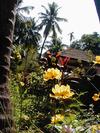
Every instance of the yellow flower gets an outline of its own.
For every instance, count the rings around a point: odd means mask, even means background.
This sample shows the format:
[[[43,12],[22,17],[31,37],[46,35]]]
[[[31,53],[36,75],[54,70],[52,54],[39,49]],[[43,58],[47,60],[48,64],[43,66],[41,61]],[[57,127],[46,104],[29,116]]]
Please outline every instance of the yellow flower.
[[[21,56],[19,52],[16,52],[16,55],[17,59],[21,59]]]
[[[95,93],[92,98],[95,102],[96,101],[100,100],[100,93],[97,94]]]
[[[60,114],[58,114],[54,115],[51,119],[51,123],[55,124],[56,123],[60,122],[64,120],[64,116]]]
[[[61,73],[60,70],[56,68],[54,69],[55,68],[50,68],[46,71],[45,72],[43,76],[44,80],[47,81],[50,79],[52,80],[55,79],[60,79],[62,75],[62,71]]]
[[[97,133],[95,132],[99,131],[98,133],[100,132],[100,128],[100,124],[96,124],[98,125],[92,125],[91,128],[92,132],[90,133]]]
[[[56,84],[54,88],[52,88],[53,95],[51,94],[50,93],[50,97],[52,97],[56,99],[67,99],[73,96],[74,94],[74,92],[71,92],[70,87],[68,84],[66,86],[62,85],[61,86],[57,84]]]
[[[96,57],[95,61],[92,61],[96,64],[100,64],[100,56],[96,56]]]
[[[20,81],[20,85],[23,86],[25,85],[24,82]]]
[[[22,117],[22,119],[27,120],[25,121],[29,120],[29,117],[27,115],[23,114]]]
[[[22,76],[21,72],[20,74],[19,72],[17,75],[18,80],[20,80]]]

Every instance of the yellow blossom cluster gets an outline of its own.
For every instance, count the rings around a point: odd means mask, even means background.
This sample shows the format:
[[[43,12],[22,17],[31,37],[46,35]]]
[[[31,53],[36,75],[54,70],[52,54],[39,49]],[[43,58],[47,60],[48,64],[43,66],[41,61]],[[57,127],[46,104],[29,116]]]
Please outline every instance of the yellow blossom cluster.
[[[29,116],[28,116],[24,114],[22,115],[22,119],[27,120],[25,121],[29,120]]]
[[[56,99],[67,99],[73,96],[74,94],[74,92],[72,92],[69,85],[67,84],[66,86],[62,85],[60,85],[56,84],[54,88],[52,88],[52,90],[53,94],[50,94],[50,97],[52,97]]]
[[[25,85],[24,82],[20,81],[20,85],[23,87]]]
[[[100,92],[97,94],[96,92],[93,96],[92,98],[95,102],[96,101],[100,100]]]
[[[54,124],[60,122],[64,120],[64,116],[60,114],[58,114],[54,115],[51,119],[51,123]]]
[[[17,59],[21,59],[21,54],[18,52],[16,52],[16,55]]]
[[[96,56],[95,61],[93,61],[95,65],[96,64],[100,64],[100,56]]]
[[[100,131],[100,124],[96,124],[98,125],[92,125],[91,127],[92,133],[99,133]]]
[[[51,79],[51,80],[56,79],[60,79],[62,75],[62,71],[61,73],[60,70],[56,68],[54,69],[55,68],[50,68],[46,71],[45,72],[43,76],[44,80],[47,81]]]

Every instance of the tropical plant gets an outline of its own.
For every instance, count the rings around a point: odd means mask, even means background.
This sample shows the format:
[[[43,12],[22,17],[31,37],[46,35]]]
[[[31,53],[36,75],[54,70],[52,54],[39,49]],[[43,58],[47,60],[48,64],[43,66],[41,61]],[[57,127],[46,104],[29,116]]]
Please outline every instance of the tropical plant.
[[[41,20],[42,21],[40,25],[39,24],[39,29],[43,29],[41,28],[45,27],[44,30],[44,34],[43,32],[44,38],[44,40],[41,48],[40,57],[41,58],[42,53],[44,46],[46,40],[51,31],[53,32],[53,37],[56,37],[57,35],[56,29],[57,30],[58,30],[59,33],[62,33],[61,29],[58,24],[58,22],[63,21],[68,21],[64,18],[62,18],[58,17],[58,10],[60,9],[56,3],[54,1],[52,4],[48,4],[48,10],[45,6],[41,6],[45,9],[45,13],[40,12],[42,13],[40,13],[40,17],[39,17]]]
[[[13,133],[15,132],[14,125],[12,117],[11,105],[9,95],[9,89],[8,84],[9,78],[10,62],[11,51],[13,38],[14,25],[15,19],[15,9],[17,1],[18,0],[11,0],[9,1],[0,1],[0,132],[5,133]]]

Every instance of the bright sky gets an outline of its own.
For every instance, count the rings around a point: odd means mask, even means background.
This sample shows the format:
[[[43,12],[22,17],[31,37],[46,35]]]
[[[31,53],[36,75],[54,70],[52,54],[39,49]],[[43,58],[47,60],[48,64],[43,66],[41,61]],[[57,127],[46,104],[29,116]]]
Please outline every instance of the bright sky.
[[[41,5],[45,5],[43,6],[48,7],[47,4],[49,3],[56,2],[61,9],[59,11],[59,17],[67,18],[68,22],[60,22],[59,24],[63,32],[61,36],[63,39],[63,43],[69,43],[69,33],[74,32],[75,39],[80,39],[80,37],[84,34],[92,34],[94,32],[98,32],[100,35],[100,24],[96,10],[94,2],[94,0],[23,0],[24,2],[24,6],[30,6],[30,5],[35,7],[31,13],[33,17],[39,17],[37,16],[39,12],[43,12],[44,11]]]

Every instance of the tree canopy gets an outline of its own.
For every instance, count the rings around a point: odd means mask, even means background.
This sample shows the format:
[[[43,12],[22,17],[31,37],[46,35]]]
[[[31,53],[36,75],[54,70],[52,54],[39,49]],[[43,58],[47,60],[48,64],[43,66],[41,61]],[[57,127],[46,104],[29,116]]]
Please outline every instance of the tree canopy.
[[[81,39],[79,40],[74,41],[72,42],[70,47],[83,50],[91,50],[94,54],[99,55],[100,55],[100,35],[96,32],[92,33],[94,34],[86,34],[82,35]]]

